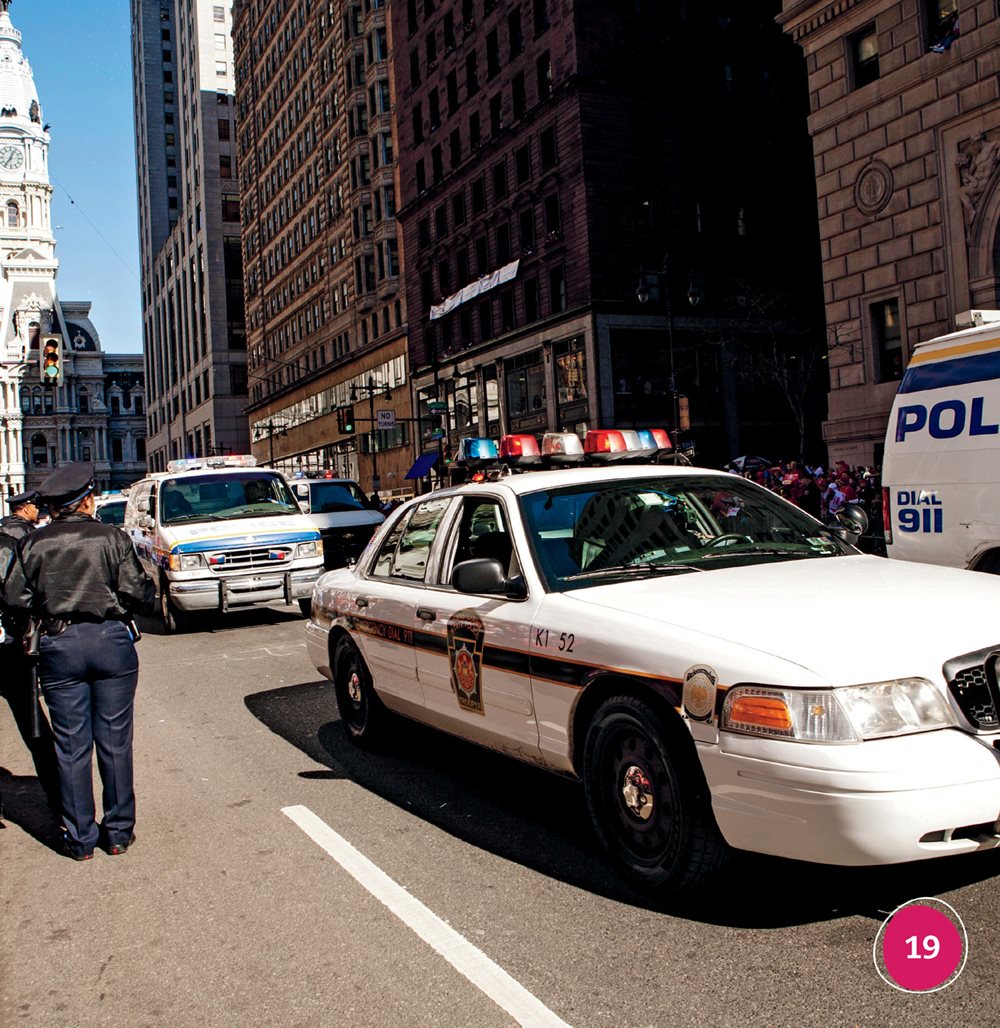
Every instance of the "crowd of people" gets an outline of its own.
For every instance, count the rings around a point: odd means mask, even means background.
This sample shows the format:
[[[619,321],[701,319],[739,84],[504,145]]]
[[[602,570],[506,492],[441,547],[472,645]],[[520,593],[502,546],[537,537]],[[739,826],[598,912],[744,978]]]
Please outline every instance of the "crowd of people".
[[[834,523],[838,511],[845,504],[860,505],[866,512],[872,529],[882,530],[880,469],[874,465],[852,467],[842,460],[836,462],[828,469],[820,465],[814,466],[793,460],[783,461],[771,466],[761,466],[742,470],[742,475],[772,490],[826,523]]]

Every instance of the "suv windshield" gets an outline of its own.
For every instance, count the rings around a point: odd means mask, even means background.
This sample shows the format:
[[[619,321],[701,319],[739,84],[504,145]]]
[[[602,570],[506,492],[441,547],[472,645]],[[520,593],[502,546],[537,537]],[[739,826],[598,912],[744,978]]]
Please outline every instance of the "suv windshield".
[[[332,482],[321,481],[309,483],[308,488],[311,513],[316,514],[335,513],[369,509],[369,505],[365,496],[354,482]],[[302,487],[296,482],[296,491]]]
[[[161,523],[165,525],[229,519],[239,517],[256,517],[295,514],[301,513],[283,479],[274,472],[260,471],[247,471],[239,473],[191,475],[165,481],[160,488],[160,509]]]
[[[727,476],[668,477],[600,482],[527,494],[519,499],[539,570],[550,589],[560,591],[600,584],[617,578],[654,577],[673,570],[680,573],[781,560],[837,556],[856,552],[829,529],[755,484]]]

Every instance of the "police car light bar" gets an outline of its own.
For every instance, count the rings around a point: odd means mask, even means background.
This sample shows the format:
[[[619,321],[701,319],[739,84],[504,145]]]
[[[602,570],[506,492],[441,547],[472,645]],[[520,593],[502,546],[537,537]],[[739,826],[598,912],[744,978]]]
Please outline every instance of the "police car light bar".
[[[198,469],[215,469],[229,467],[257,467],[256,458],[251,455],[227,455],[221,456],[187,458],[169,461],[167,465],[167,472],[180,472]]]
[[[587,431],[584,441],[584,451],[590,459],[605,461],[616,461],[627,457],[629,450],[623,431],[615,430],[599,429]]]
[[[495,461],[498,457],[498,449],[496,441],[488,438],[476,437],[463,437],[459,442],[457,461],[463,463],[490,461]]]
[[[510,464],[518,466],[541,463],[541,455],[537,439],[531,434],[509,434],[501,437],[499,449],[500,458]]]
[[[583,462],[585,456],[582,442],[576,433],[560,433],[550,432],[543,435],[541,448],[543,459],[552,464],[570,464]]]

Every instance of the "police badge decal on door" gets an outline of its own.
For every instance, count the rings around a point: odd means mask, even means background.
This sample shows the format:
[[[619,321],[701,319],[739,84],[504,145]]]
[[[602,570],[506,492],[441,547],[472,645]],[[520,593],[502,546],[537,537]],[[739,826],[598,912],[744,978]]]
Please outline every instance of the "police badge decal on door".
[[[450,619],[447,627],[448,649],[452,682],[460,707],[470,712],[484,714],[484,709],[481,690],[482,659],[485,633],[483,621],[474,610],[467,609],[456,612]]]

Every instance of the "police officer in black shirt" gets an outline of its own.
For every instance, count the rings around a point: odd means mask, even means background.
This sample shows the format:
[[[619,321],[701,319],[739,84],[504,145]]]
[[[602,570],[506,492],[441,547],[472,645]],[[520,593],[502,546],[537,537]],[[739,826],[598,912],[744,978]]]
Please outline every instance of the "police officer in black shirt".
[[[59,810],[59,786],[53,736],[47,720],[39,711],[37,738],[32,733],[32,706],[37,702],[31,685],[30,666],[24,654],[23,641],[28,618],[7,608],[0,600],[0,620],[5,638],[0,645],[0,694],[9,705],[19,731],[32,756],[37,775],[53,808]],[[0,582],[2,582],[20,541],[35,530],[38,518],[37,493],[32,490],[7,497],[11,514],[0,519]]]
[[[132,614],[153,611],[155,587],[140,565],[128,537],[117,527],[94,520],[94,465],[88,462],[63,465],[44,481],[39,492],[54,514],[52,523],[29,536],[20,546],[5,583],[6,603],[43,620],[44,632],[40,646],[40,679],[55,734],[67,855],[79,860],[89,860],[100,839],[110,855],[124,854],[134,840],[135,804],[132,755],[134,698],[138,675],[138,660],[129,624]],[[96,824],[91,763],[95,745],[103,792],[103,821],[100,830]]]

